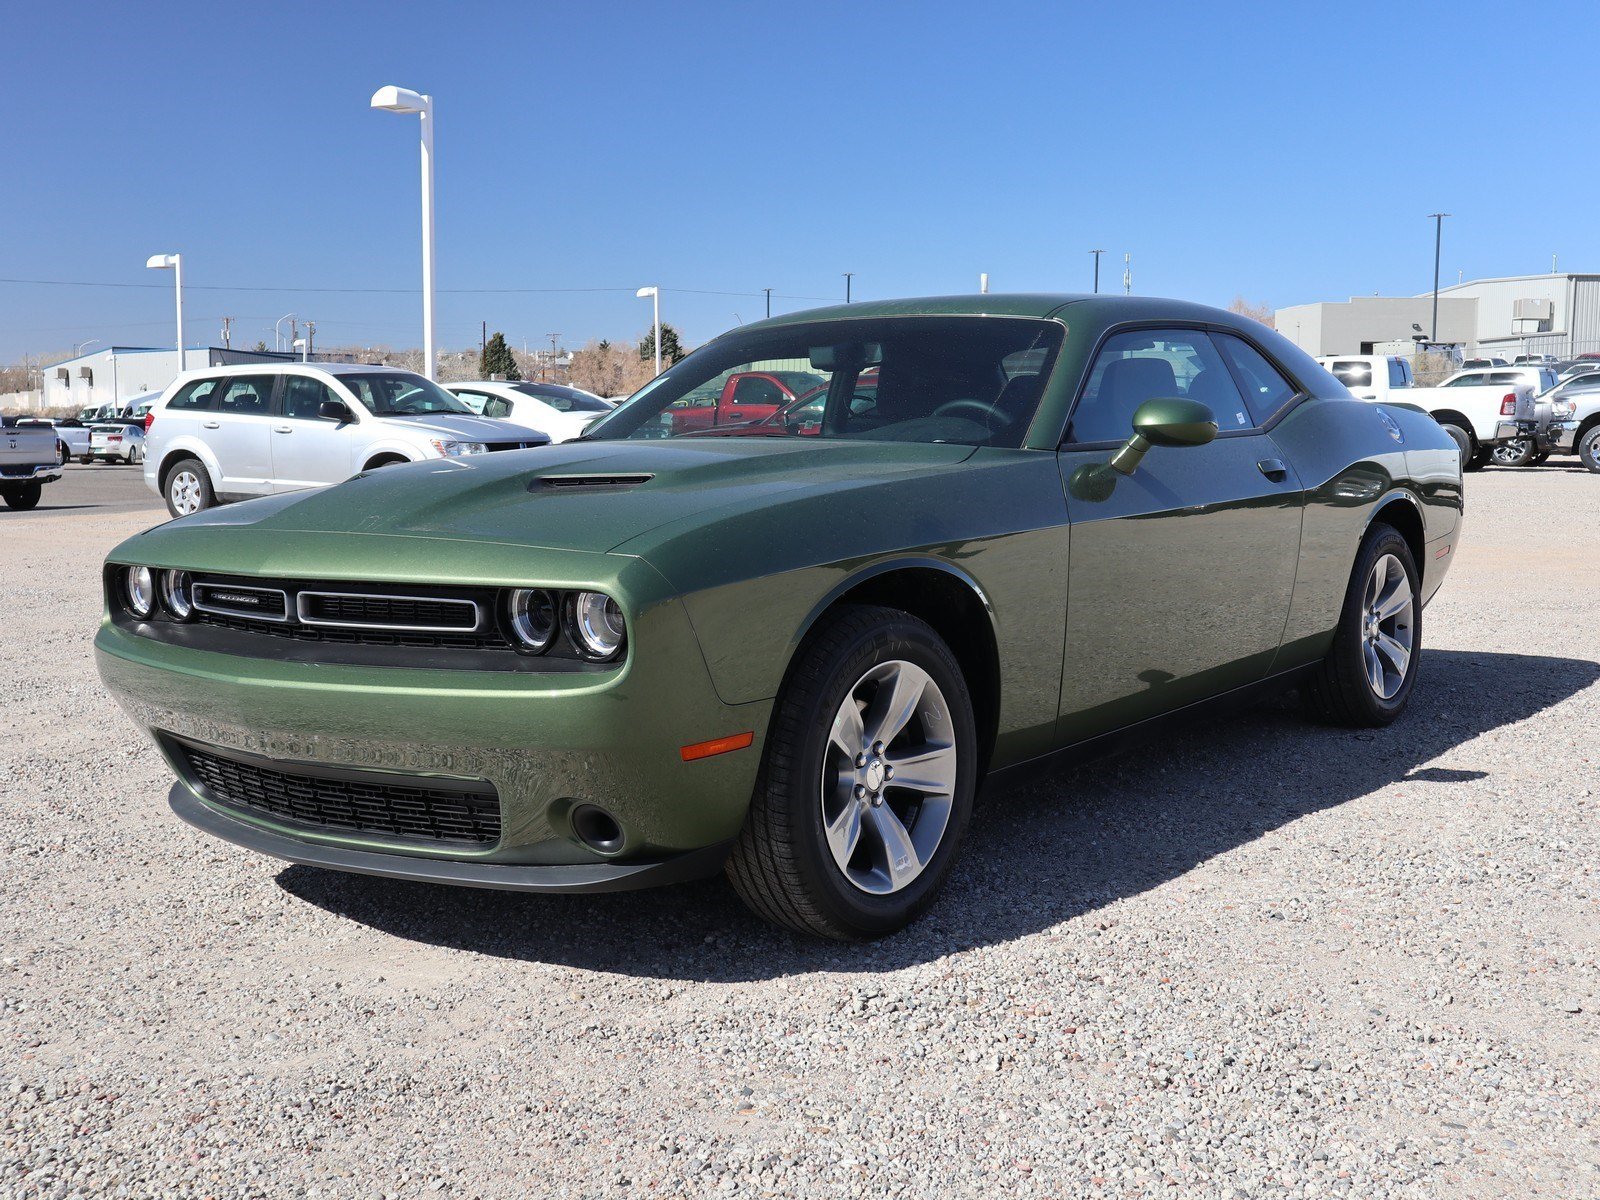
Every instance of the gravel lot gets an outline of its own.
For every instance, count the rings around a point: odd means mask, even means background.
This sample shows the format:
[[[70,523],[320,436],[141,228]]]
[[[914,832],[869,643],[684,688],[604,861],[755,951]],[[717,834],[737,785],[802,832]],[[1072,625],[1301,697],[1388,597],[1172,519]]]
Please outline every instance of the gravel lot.
[[[718,880],[655,893],[557,899],[445,890],[288,867],[202,837],[166,811],[167,771],[102,691],[89,654],[101,557],[116,540],[164,515],[128,468],[75,468],[32,515],[4,514],[6,643],[0,932],[0,1196],[108,1197],[827,1195],[1600,1197],[1600,684],[1600,477],[1552,466],[1472,476],[1460,561],[1425,621],[1425,670],[1408,717],[1380,734],[1313,728],[1283,704],[1208,725],[1158,747],[1038,783],[984,809],[945,900],[914,930],[865,949],[803,943],[758,924]]]

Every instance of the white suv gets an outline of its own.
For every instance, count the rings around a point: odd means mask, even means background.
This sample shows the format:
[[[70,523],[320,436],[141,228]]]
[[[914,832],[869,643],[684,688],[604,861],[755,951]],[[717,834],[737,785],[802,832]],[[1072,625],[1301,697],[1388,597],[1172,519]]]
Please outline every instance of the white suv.
[[[586,427],[613,409],[616,403],[567,386],[531,381],[477,381],[445,384],[445,388],[475,412],[485,416],[510,420],[548,435],[553,442],[564,442],[581,434]]]
[[[184,373],[169,387],[146,419],[144,478],[148,486],[162,496],[174,517],[197,512],[218,502],[336,483],[365,470],[397,463],[548,445],[547,436],[509,422],[479,417],[439,386],[412,372],[375,366],[302,363],[243,365]]]

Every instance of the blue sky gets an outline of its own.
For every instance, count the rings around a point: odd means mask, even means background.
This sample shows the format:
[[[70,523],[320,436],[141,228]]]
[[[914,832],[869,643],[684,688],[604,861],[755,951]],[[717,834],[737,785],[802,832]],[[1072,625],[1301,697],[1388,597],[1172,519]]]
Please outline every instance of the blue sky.
[[[220,315],[235,316],[234,345],[254,344],[284,312],[316,320],[318,344],[420,345],[416,120],[368,110],[371,91],[392,82],[436,96],[440,344],[476,344],[480,318],[515,342],[637,336],[649,322],[634,287],[661,284],[664,316],[695,343],[762,313],[764,286],[780,312],[843,296],[842,271],[854,271],[857,298],[972,291],[984,270],[997,290],[1088,290],[1092,247],[1107,248],[1101,282],[1119,288],[1123,252],[1133,253],[1134,291],[1226,304],[1236,293],[1274,306],[1431,286],[1433,210],[1445,210],[1444,279],[1565,269],[1600,270],[1599,176],[1586,85],[1561,52],[1600,36],[1600,5],[1407,5],[968,3],[594,3],[15,5],[7,11],[16,82],[2,136],[13,170],[0,198],[0,278],[157,286],[65,287],[0,282],[0,359],[59,350],[81,340],[164,345],[171,336],[170,278],[142,268],[152,252],[184,253],[190,342],[214,341]],[[613,289],[513,293],[489,289]]]

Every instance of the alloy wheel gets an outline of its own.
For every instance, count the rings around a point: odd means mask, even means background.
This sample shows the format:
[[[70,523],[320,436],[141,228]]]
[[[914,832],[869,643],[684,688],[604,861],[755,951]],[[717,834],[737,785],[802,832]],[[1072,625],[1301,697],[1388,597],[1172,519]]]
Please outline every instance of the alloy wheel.
[[[1535,451],[1530,439],[1512,439],[1495,445],[1491,453],[1491,460],[1498,465],[1511,466],[1521,466],[1533,458]]]
[[[200,481],[193,471],[188,469],[181,469],[173,474],[168,486],[173,508],[181,515],[189,515],[200,510],[201,505],[201,494]]]
[[[935,856],[950,819],[958,774],[955,730],[943,692],[925,670],[909,662],[894,660],[873,665],[847,692],[834,719],[824,757],[820,787],[821,816],[828,846],[841,873],[857,888],[879,896],[898,892],[913,882]]]
[[[1363,594],[1363,616],[1362,649],[1367,682],[1376,696],[1385,701],[1392,699],[1404,685],[1413,656],[1415,599],[1406,568],[1394,554],[1384,554],[1373,566]]]

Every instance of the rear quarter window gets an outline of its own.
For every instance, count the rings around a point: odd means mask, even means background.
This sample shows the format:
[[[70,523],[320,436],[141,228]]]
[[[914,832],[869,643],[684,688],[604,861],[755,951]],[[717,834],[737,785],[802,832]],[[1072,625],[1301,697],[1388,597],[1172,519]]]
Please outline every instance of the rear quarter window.
[[[213,405],[219,380],[215,379],[203,379],[184,384],[165,406],[166,411],[209,411]]]

